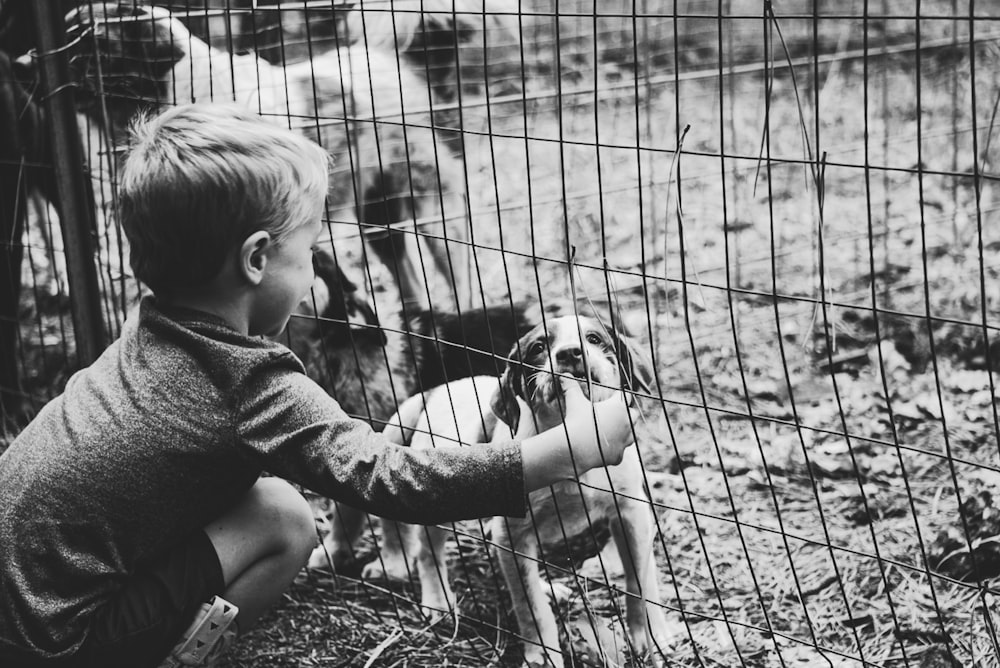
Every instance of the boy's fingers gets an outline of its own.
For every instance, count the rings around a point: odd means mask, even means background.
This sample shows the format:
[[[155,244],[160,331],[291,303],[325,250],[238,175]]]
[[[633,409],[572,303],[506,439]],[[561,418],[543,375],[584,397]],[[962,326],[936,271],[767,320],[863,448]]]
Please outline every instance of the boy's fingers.
[[[560,375],[559,380],[564,390],[568,393],[574,391],[580,392],[582,395],[582,391],[579,386],[579,382],[575,377],[564,375]]]
[[[584,396],[578,380],[571,377],[562,376],[559,378],[564,396],[567,402],[572,401],[586,400],[586,397]]]

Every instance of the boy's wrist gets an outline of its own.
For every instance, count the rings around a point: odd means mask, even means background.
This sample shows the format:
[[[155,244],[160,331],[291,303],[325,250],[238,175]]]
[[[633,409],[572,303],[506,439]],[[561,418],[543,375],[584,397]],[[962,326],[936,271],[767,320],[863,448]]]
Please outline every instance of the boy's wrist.
[[[571,452],[570,442],[564,425],[558,426],[522,440],[522,461],[525,489],[530,492],[574,476],[576,471],[584,471],[578,462],[575,466],[575,453]]]
[[[569,416],[564,424],[556,428],[564,430],[564,435],[567,439],[567,449],[572,462],[580,474],[593,468],[606,465],[598,428],[595,423],[596,417],[591,411],[578,416]]]

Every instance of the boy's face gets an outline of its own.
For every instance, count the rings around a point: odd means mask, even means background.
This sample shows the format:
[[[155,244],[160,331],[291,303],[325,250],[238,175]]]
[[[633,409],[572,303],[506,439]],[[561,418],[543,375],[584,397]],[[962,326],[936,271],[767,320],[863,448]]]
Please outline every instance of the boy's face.
[[[274,336],[281,333],[293,311],[308,292],[314,280],[313,249],[322,230],[322,223],[318,215],[313,221],[298,226],[278,243],[272,244],[268,250],[265,277],[258,287],[260,291],[257,306],[249,324],[249,335]]]

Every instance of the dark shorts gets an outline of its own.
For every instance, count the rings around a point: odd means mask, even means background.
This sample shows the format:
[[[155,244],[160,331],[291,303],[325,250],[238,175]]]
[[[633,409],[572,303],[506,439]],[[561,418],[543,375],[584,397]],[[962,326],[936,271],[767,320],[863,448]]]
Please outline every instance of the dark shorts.
[[[116,597],[97,610],[90,625],[88,638],[77,656],[82,665],[90,666],[139,668],[158,665],[181,638],[181,634],[188,628],[200,606],[213,596],[224,592],[225,586],[221,565],[212,543],[203,531],[198,531],[192,538],[140,567]]]

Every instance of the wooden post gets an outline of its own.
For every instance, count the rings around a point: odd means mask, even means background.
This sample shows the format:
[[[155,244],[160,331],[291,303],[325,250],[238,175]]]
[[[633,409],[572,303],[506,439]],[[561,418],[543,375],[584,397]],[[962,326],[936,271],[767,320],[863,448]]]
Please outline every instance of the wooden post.
[[[10,57],[0,50],[0,434],[22,416],[25,404],[21,387],[18,361],[19,303],[21,288],[21,269],[24,253],[23,238],[24,226],[27,215],[26,190],[23,186],[24,147],[20,139],[22,135],[19,125],[20,114],[23,110],[17,95],[19,91]]]
[[[38,59],[53,156],[57,196],[60,202],[60,224],[64,241],[77,360],[79,367],[90,365],[100,354],[108,343],[102,318],[101,300],[96,266],[94,211],[88,192],[90,185],[84,169],[84,162],[66,53],[60,48],[64,45],[65,29],[60,3],[44,1],[30,3],[34,14]]]

